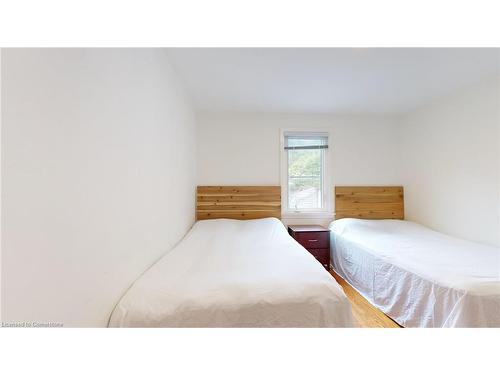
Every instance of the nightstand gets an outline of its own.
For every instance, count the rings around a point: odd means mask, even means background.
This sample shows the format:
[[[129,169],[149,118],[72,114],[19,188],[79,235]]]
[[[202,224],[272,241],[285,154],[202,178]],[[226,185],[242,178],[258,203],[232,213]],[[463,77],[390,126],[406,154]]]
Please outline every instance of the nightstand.
[[[330,231],[322,226],[316,225],[289,225],[288,230],[289,234],[307,250],[329,271],[330,266]]]

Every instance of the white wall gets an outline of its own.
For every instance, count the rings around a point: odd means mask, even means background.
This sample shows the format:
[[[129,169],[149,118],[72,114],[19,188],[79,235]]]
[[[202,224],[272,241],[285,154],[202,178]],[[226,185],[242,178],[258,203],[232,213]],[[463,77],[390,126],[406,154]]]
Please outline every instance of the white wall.
[[[500,50],[498,56],[498,71],[499,73],[497,77],[497,116],[498,114],[497,123],[497,172],[498,180],[497,182],[498,186],[497,195],[498,199],[497,204],[498,225],[497,232],[497,244],[500,245]]]
[[[280,184],[280,128],[313,129],[322,128],[331,130],[332,170],[332,185],[360,184],[367,185],[402,184],[405,188],[406,217],[440,231],[471,240],[493,244],[500,244],[499,122],[499,81],[491,78],[474,86],[464,88],[404,116],[283,114],[277,113],[225,113],[202,112],[198,114],[198,184],[209,185]],[[328,220],[295,220],[285,219],[286,223],[315,223],[326,224]]]
[[[61,322],[66,326],[105,326],[113,307],[132,282],[157,259],[183,237],[194,221],[195,157],[195,126],[190,104],[170,67],[164,51],[147,49],[33,50],[3,50],[2,70],[2,320],[7,321]]]
[[[500,202],[499,165],[500,161],[499,140],[500,115],[499,110],[499,81],[495,76],[483,82],[463,89],[422,108],[402,118],[400,131],[401,161],[401,175],[405,190],[406,215],[407,219],[416,221],[442,232],[468,239],[491,244],[500,244],[500,231],[499,208]]]
[[[330,149],[332,153],[331,177],[332,185],[361,184],[370,184],[377,185],[401,183],[398,174],[396,131],[398,123],[396,117],[380,116],[293,114],[265,113],[222,113],[202,112],[197,115],[198,135],[198,185],[280,185],[280,129],[327,129],[331,131]],[[324,220],[299,220],[303,223],[318,223],[325,224]],[[287,219],[287,223],[298,222]]]
[[[1,305],[2,307],[2,289],[3,291],[2,284],[2,245],[1,247],[2,241],[2,230],[0,230],[0,322],[3,321],[2,310]],[[2,109],[1,105],[2,101],[2,90],[0,89],[0,177],[2,174],[2,165],[1,161],[2,157],[1,147],[2,143],[2,115],[1,117]],[[2,198],[1,179],[0,182],[0,209],[2,206]],[[0,69],[2,65],[2,50],[0,47]],[[2,87],[2,79],[1,68],[0,71],[0,88]],[[2,215],[0,215],[0,228],[2,228]]]

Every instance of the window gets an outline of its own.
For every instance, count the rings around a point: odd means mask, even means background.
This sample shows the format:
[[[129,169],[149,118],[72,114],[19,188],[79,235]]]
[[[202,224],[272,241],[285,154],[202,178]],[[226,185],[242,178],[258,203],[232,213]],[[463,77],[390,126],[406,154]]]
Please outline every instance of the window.
[[[284,165],[281,167],[285,169],[283,176],[286,176],[286,188],[284,192],[286,212],[328,212],[328,185],[326,176],[327,166],[326,168],[328,147],[328,133],[284,132]]]

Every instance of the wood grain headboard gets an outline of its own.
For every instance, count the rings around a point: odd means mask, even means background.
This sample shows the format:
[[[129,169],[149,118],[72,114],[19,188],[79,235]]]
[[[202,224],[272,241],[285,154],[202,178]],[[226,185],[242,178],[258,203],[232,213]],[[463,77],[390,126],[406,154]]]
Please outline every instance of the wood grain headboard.
[[[336,219],[346,218],[383,219],[404,219],[404,190],[402,186],[335,186],[335,203]]]
[[[234,219],[256,219],[270,217],[281,218],[281,186],[197,186],[196,216],[198,220],[225,218]]]

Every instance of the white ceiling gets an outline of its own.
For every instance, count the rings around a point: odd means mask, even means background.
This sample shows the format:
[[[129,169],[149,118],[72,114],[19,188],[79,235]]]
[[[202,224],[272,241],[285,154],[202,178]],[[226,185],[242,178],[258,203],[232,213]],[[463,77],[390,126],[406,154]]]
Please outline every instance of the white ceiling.
[[[237,48],[222,49],[216,48],[169,49],[174,66],[184,81],[199,110],[224,111],[298,112],[317,113],[398,113],[407,111],[460,87],[468,85],[494,74],[498,74],[499,49],[416,49],[396,48],[392,49],[358,48],[347,49],[337,48],[267,48],[255,48],[251,49]]]

